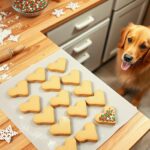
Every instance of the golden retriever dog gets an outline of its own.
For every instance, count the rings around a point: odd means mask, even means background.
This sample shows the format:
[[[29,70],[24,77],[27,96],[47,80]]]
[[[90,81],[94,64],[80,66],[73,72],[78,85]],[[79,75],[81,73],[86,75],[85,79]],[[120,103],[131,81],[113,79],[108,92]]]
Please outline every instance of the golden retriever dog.
[[[119,94],[123,95],[125,94],[127,89],[134,89],[138,91],[133,98],[131,102],[135,105],[138,106],[143,95],[149,90],[150,86],[150,28],[141,25],[137,25],[130,23],[127,27],[123,29],[118,47],[117,62],[117,75],[119,80],[122,84],[122,86],[118,91]]]

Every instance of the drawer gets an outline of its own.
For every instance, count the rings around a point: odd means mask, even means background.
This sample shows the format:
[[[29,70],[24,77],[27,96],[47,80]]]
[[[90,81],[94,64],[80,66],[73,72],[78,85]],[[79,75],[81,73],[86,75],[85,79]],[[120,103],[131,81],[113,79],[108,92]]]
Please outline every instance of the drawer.
[[[112,6],[113,4],[113,0],[109,0],[101,4],[85,13],[75,18],[60,26],[47,33],[47,36],[52,40],[58,45],[60,46],[61,45],[73,38],[86,31],[90,28],[95,25],[99,22],[107,18],[111,15]]]
[[[105,40],[106,40],[106,36],[109,24],[109,19],[106,19],[86,32],[82,34],[76,38],[61,46],[61,47],[76,59],[86,67],[90,70],[92,71],[98,67],[100,66],[101,62],[101,57],[103,52]]]

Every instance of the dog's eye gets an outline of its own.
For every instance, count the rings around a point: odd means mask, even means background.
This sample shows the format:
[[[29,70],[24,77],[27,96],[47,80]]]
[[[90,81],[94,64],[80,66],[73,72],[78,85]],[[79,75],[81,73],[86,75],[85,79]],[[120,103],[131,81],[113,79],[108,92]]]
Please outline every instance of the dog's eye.
[[[132,38],[128,38],[128,43],[132,43]]]
[[[146,49],[147,48],[145,44],[141,44],[140,47],[142,49]]]

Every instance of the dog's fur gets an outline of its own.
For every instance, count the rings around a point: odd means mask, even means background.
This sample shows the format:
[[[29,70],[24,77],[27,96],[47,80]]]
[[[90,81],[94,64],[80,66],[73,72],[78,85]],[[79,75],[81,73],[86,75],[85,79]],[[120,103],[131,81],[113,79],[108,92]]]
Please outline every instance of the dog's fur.
[[[137,25],[131,23],[125,28],[124,28],[122,32],[120,41],[118,45],[117,64],[117,72],[118,78],[122,84],[122,86],[118,91],[119,94],[124,95],[126,91],[126,89],[134,89],[138,90],[137,94],[135,96],[132,100],[132,103],[137,106],[138,106],[142,97],[145,93],[145,92],[149,90],[150,86],[150,28],[145,26]],[[131,66],[126,71],[121,69],[121,65],[123,61],[123,57],[125,53],[133,57],[133,59],[131,63]],[[140,46],[143,44],[145,46]]]

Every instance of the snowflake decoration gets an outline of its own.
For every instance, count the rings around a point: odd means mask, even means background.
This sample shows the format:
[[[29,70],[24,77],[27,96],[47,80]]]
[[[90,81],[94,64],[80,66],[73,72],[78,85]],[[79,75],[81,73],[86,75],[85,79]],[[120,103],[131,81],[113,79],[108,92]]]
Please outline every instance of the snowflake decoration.
[[[15,35],[17,36],[14,35],[10,35],[8,39],[8,40],[16,42],[19,40],[20,35]]]
[[[57,17],[61,17],[60,16],[65,14],[64,10],[62,9],[53,9],[55,10],[51,13]]]
[[[80,7],[78,3],[76,2],[72,2],[68,3],[69,4],[65,7],[72,10],[74,10]]]
[[[0,130],[0,140],[4,140],[8,143],[10,143],[13,136],[17,135],[18,133],[15,131],[13,131],[11,125],[9,125],[6,129]]]

